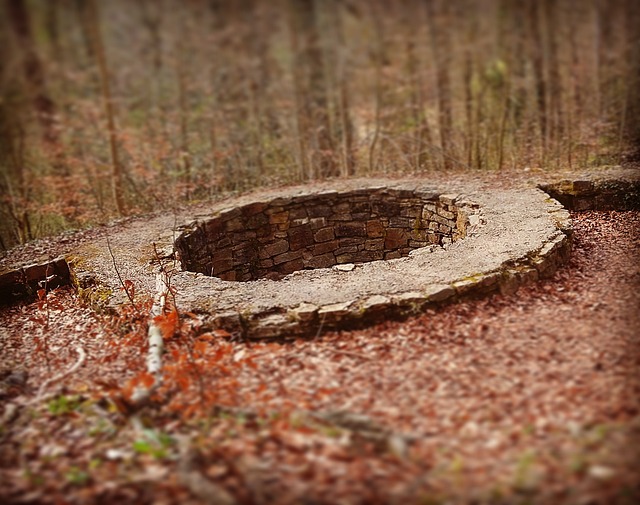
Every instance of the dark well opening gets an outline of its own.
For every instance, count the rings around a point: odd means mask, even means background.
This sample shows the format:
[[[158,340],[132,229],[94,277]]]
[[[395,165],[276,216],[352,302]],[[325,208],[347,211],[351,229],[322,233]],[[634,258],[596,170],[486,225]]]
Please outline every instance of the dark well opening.
[[[226,210],[204,222],[196,223],[178,237],[175,244],[183,269],[216,277],[229,281],[248,281],[263,278],[278,279],[297,270],[323,268],[346,263],[360,263],[398,258],[409,254],[412,250],[430,245],[445,245],[461,237],[465,226],[457,227],[458,210],[454,195],[444,195],[433,192],[386,188],[369,188],[343,192],[336,191],[280,198],[265,202],[257,202]]]

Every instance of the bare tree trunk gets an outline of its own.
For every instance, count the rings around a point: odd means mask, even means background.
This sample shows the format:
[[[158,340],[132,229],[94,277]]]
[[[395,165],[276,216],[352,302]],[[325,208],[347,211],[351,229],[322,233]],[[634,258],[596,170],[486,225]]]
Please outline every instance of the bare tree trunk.
[[[117,134],[115,123],[115,113],[112,98],[109,80],[109,74],[106,57],[100,30],[100,24],[98,8],[96,0],[87,0],[86,5],[87,28],[91,36],[92,46],[100,76],[103,102],[106,114],[112,165],[112,185],[113,195],[117,210],[120,215],[126,215],[127,210],[124,192],[124,168],[119,158]]]
[[[305,180],[314,176],[310,172],[308,155],[309,156],[306,137],[308,128],[309,116],[307,105],[304,99],[304,78],[302,66],[297,63],[301,52],[299,35],[296,26],[297,21],[294,11],[296,6],[290,5],[290,30],[292,50],[294,55],[292,71],[296,113],[295,118],[295,124],[299,166],[299,180]]]
[[[244,8],[243,23],[245,27],[244,43],[251,56],[250,62],[247,71],[246,83],[248,100],[248,114],[250,118],[250,126],[255,154],[253,158],[257,170],[255,175],[259,181],[265,174],[265,137],[267,133],[263,125],[267,122],[265,111],[268,107],[268,91],[270,80],[268,65],[269,32],[266,23],[266,15],[260,11],[261,5],[257,2],[249,2]],[[255,29],[247,29],[255,25]]]
[[[182,170],[182,177],[185,188],[185,197],[188,201],[190,197],[191,171],[191,162],[189,149],[188,132],[188,113],[186,81],[186,72],[181,62],[183,57],[181,56],[177,65],[178,97],[180,116],[180,146],[179,150],[178,163]]]
[[[570,99],[567,106],[567,125],[568,161],[570,169],[573,165],[574,157],[574,143],[576,139],[576,135],[574,129],[574,124],[579,126],[582,122],[584,114],[583,95],[582,91],[584,83],[581,82],[579,70],[580,66],[580,60],[575,31],[571,30],[569,34],[570,58],[571,61],[570,82],[571,101]],[[578,26],[578,14],[574,9],[570,9],[567,16],[572,25]],[[578,130],[577,140],[580,141],[580,135]]]
[[[548,124],[547,97],[547,89],[544,72],[544,65],[542,41],[542,35],[540,27],[540,22],[539,5],[537,0],[530,0],[528,5],[529,9],[530,36],[529,39],[530,55],[534,73],[536,101],[541,140],[541,160],[544,165],[547,156],[548,138],[549,129]]]
[[[613,6],[600,0],[595,0],[595,12],[597,28],[597,70],[598,106],[598,113],[600,117],[604,117],[608,104],[608,92],[611,81],[611,63],[609,53],[613,43],[613,37],[612,14],[611,10],[615,10],[615,5]]]
[[[185,197],[188,201],[190,197],[191,171],[191,163],[189,147],[188,130],[188,124],[187,83],[188,77],[184,62],[187,61],[187,56],[188,50],[185,46],[189,31],[187,24],[189,14],[187,5],[180,11],[180,37],[178,42],[176,70],[178,85],[178,102],[180,118],[180,143],[178,157],[178,165],[181,169],[182,173],[182,178],[185,190]]]
[[[448,33],[450,20],[448,14],[447,2],[442,2],[436,7],[432,1],[426,1],[427,19],[431,38],[432,52],[435,60],[438,101],[438,110],[440,143],[442,154],[442,166],[446,171],[452,167],[451,161],[453,156],[451,139],[453,134],[452,125],[451,98],[451,90],[448,64],[451,52],[451,47]]]
[[[51,0],[47,2],[46,9],[46,28],[49,40],[51,44],[54,59],[59,63],[63,62],[63,53],[60,41],[60,35],[58,26],[60,1],[58,0]]]
[[[55,118],[56,106],[47,91],[44,69],[36,48],[32,32],[30,14],[25,0],[6,0],[7,11],[15,34],[24,52],[24,73],[32,98],[35,111],[42,130],[42,138],[47,149],[53,158],[53,167],[56,172],[63,175],[69,173],[63,159],[63,151],[61,146]]]
[[[374,133],[369,147],[368,164],[368,169],[370,173],[375,172],[377,168],[377,164],[375,161],[376,150],[382,125],[381,126],[383,101],[382,72],[382,68],[384,57],[384,46],[385,42],[384,31],[377,3],[371,1],[369,9],[375,33],[375,47],[373,50],[373,56],[375,68],[375,85],[374,83],[375,102]]]
[[[507,127],[507,122],[510,109],[510,100],[511,88],[510,79],[507,75],[503,88],[502,110],[500,119],[498,135],[498,147],[497,145],[498,157],[497,166],[498,170],[502,170],[504,163],[504,146]]]
[[[428,158],[427,153],[427,148],[432,144],[431,134],[428,123],[425,117],[425,109],[423,87],[420,62],[416,52],[416,46],[419,39],[419,30],[422,20],[420,14],[422,10],[416,9],[407,9],[405,22],[408,28],[406,44],[408,72],[410,79],[411,104],[414,124],[414,148],[413,161],[414,169],[421,170],[426,168]]]
[[[293,24],[292,29],[297,39],[298,48],[295,55],[296,65],[301,71],[301,79],[296,79],[297,85],[303,87],[300,96],[306,98],[305,110],[309,127],[305,133],[308,138],[313,141],[313,148],[312,155],[314,172],[316,177],[329,177],[339,175],[334,158],[334,151],[332,139],[326,89],[326,78],[322,51],[320,45],[314,0],[290,0]]]
[[[91,28],[87,20],[89,7],[88,4],[88,0],[75,0],[74,2],[78,17],[80,18],[80,25],[86,56],[89,62],[95,61],[93,37],[91,32]]]
[[[17,108],[10,106],[9,102],[0,101],[0,166],[8,169],[0,172],[4,176],[0,182],[0,192],[8,197],[6,205],[0,206],[0,210],[6,213],[10,219],[10,223],[5,222],[12,233],[19,243],[25,243],[33,238],[28,207],[30,196],[24,157],[25,145],[25,131],[21,124]],[[4,82],[5,72],[3,48],[0,46],[0,82]]]
[[[354,174],[355,168],[355,164],[353,142],[353,126],[350,113],[350,100],[348,84],[349,70],[349,60],[347,50],[342,17],[341,4],[337,2],[332,2],[332,8],[334,15],[333,21],[335,22],[334,52],[336,53],[336,75],[338,99],[337,108],[339,115],[341,145],[342,157],[342,174],[348,176]]]
[[[621,137],[624,136],[633,150],[631,154],[637,158],[640,157],[640,122],[636,119],[640,117],[640,12],[637,7],[633,2],[627,2],[625,16],[627,26],[626,35],[626,50],[627,70],[625,77],[627,82],[626,95],[624,100],[626,113],[624,117],[625,120],[621,122]],[[620,150],[622,150],[623,138],[620,139]],[[637,118],[629,122],[628,118]]]
[[[472,83],[474,72],[473,61],[474,63],[474,54],[473,45],[478,33],[477,18],[475,10],[475,3],[471,1],[466,4],[462,3],[463,7],[466,12],[459,12],[457,16],[463,16],[467,21],[467,27],[465,35],[465,44],[463,66],[463,83],[465,119],[465,145],[466,163],[468,167],[473,167],[473,154],[478,132],[474,129],[473,109],[474,98],[472,88]]]
[[[560,75],[558,58],[559,54],[557,39],[558,23],[558,9],[555,0],[544,0],[542,7],[544,11],[547,39],[547,50],[549,69],[549,87],[548,91],[549,95],[549,112],[551,116],[550,135],[550,139],[555,143],[560,144],[561,138],[563,131],[561,119],[564,115],[563,110],[563,89]]]
[[[148,50],[151,55],[150,61],[151,71],[149,74],[148,85],[149,92],[146,98],[147,105],[148,127],[152,141],[155,141],[157,132],[155,126],[157,121],[163,121],[160,110],[160,100],[162,85],[162,69],[163,65],[162,48],[163,5],[162,1],[146,0],[142,0],[137,4],[140,10],[141,22],[149,34]]]
[[[514,42],[512,38],[519,28],[514,26],[512,13],[510,9],[509,0],[501,0],[498,5],[499,12],[497,21],[498,25],[498,44],[501,57],[498,61],[495,71],[498,80],[497,99],[500,109],[500,115],[498,123],[497,148],[497,166],[498,170],[502,170],[504,166],[505,150],[505,144],[507,133],[507,124],[511,112],[512,102],[512,70],[514,62],[516,58],[514,54]]]

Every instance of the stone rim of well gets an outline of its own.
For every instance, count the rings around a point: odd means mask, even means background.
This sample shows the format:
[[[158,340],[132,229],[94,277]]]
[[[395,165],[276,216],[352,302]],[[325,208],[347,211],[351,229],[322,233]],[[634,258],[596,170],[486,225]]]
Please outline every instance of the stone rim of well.
[[[413,250],[409,256],[388,260],[349,264],[294,272],[279,280],[259,279],[246,282],[228,281],[182,270],[171,279],[180,295],[181,305],[201,314],[207,326],[223,329],[246,338],[267,338],[313,336],[329,330],[348,329],[371,324],[387,318],[401,317],[422,311],[427,305],[498,291],[505,293],[514,292],[521,284],[550,276],[569,256],[571,244],[571,225],[568,211],[542,191],[537,189],[464,192],[464,188],[438,188],[414,181],[389,181],[386,185],[361,183],[360,190],[407,191],[441,196],[458,203],[467,215],[467,237],[442,247],[426,247]],[[282,192],[281,198],[313,198],[317,194],[303,186]],[[222,212],[232,212],[228,206],[208,217],[202,216],[182,230],[192,230]],[[242,204],[265,203],[256,199]]]

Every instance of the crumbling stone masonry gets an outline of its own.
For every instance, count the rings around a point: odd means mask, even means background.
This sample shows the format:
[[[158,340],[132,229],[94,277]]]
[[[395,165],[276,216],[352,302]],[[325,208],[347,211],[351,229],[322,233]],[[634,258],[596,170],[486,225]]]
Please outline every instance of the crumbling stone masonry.
[[[0,304],[9,304],[24,298],[35,298],[37,292],[41,289],[47,290],[71,283],[71,275],[69,267],[66,260],[61,257],[46,262],[31,264],[0,274]]]
[[[357,263],[394,259],[407,256],[412,250],[429,246],[442,246],[464,237],[469,214],[473,212],[473,206],[467,202],[461,202],[466,209],[462,212],[455,196],[428,191],[379,187],[339,192],[335,191],[280,198],[266,202],[256,202],[240,207],[223,210],[218,216],[201,223],[196,223],[177,238],[175,245],[184,269],[216,277],[228,281],[249,281],[261,278],[278,279],[299,270],[325,268],[340,264]]]
[[[594,179],[585,178],[573,180],[566,179],[553,183],[539,184],[540,188],[562,204],[565,208],[576,211],[599,210],[640,210],[640,181],[636,180],[612,179]]]

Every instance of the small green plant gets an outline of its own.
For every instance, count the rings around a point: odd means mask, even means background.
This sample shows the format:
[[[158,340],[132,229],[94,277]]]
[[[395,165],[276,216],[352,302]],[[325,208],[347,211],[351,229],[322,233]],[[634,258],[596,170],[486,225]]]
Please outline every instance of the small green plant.
[[[585,454],[580,453],[575,455],[571,458],[570,464],[570,468],[573,473],[580,475],[584,474],[588,467],[589,462]]]
[[[169,450],[175,441],[170,436],[164,433],[158,433],[152,430],[144,430],[144,439],[136,440],[133,444],[133,450],[139,454],[147,454],[152,456],[156,459],[166,459],[169,455]]]
[[[25,479],[32,485],[36,486],[40,486],[44,484],[45,481],[43,476],[40,475],[33,472],[29,469],[25,469],[24,474]]]
[[[603,424],[599,424],[592,427],[587,434],[585,438],[585,445],[592,447],[601,444],[606,438],[610,430],[609,426]]]
[[[51,414],[56,415],[66,415],[71,413],[77,410],[82,404],[82,400],[77,396],[70,396],[62,395],[51,400],[48,405],[48,409]]]
[[[461,456],[457,455],[452,461],[450,465],[450,471],[454,473],[459,474],[464,468],[464,462]]]
[[[167,457],[167,452],[164,448],[156,446],[156,445],[149,441],[143,440],[138,440],[133,443],[133,448],[136,453],[141,454],[148,454],[152,456],[157,459],[163,459]]]
[[[88,431],[88,435],[94,437],[99,436],[103,434],[114,434],[116,431],[116,429],[112,423],[103,418],[98,418],[95,423]]]
[[[536,483],[535,474],[533,471],[533,467],[535,463],[536,456],[534,451],[526,451],[518,460],[516,466],[514,478],[514,489],[521,491],[531,491],[535,489]]]
[[[338,428],[334,426],[327,426],[323,427],[322,431],[324,435],[330,438],[338,438],[342,435],[343,431]]]
[[[75,466],[72,466],[65,474],[65,478],[70,484],[80,486],[87,484],[90,479],[90,475],[86,472]]]

